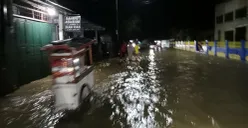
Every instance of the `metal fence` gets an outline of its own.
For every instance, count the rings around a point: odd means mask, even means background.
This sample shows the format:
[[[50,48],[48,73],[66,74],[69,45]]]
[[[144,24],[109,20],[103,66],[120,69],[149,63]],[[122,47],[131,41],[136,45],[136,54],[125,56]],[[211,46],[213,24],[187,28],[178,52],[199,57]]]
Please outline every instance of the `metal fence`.
[[[236,42],[231,42],[227,41],[223,42],[213,41],[177,41],[175,42],[175,46],[178,50],[179,49],[196,52],[204,53],[208,55],[212,55],[217,56],[224,57],[228,59],[235,59],[244,61],[248,61],[248,42],[244,41]],[[203,47],[199,50],[199,46]]]

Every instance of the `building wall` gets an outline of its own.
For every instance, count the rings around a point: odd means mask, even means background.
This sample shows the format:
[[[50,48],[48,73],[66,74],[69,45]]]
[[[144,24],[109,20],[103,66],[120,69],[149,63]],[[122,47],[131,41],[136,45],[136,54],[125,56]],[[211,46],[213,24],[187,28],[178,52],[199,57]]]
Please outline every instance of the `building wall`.
[[[241,8],[248,7],[248,0],[233,0],[231,1],[230,1],[216,5],[215,10],[215,39],[218,40],[218,33],[219,29],[221,33],[220,41],[224,41],[225,39],[225,31],[233,30],[234,38],[235,41],[235,34],[236,30],[235,29],[239,27],[246,27],[246,41],[248,38],[248,17],[246,16],[245,18],[235,19],[235,12],[236,10]],[[233,18],[234,20],[230,22],[225,22],[225,14],[229,13],[232,12],[233,12]],[[223,15],[223,23],[219,24],[217,24],[217,22],[216,17],[222,15]]]

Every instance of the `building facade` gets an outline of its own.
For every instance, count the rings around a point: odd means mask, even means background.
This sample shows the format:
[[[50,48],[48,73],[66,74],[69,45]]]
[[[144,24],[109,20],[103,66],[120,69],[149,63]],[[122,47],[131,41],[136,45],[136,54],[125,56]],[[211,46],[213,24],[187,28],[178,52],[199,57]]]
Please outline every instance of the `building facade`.
[[[22,85],[26,84],[30,82],[44,77],[50,74],[50,70],[47,53],[40,51],[41,47],[55,40],[60,40],[67,39],[72,37],[74,33],[72,32],[68,32],[64,30],[64,22],[65,16],[69,16],[77,14],[77,13],[52,1],[48,0],[0,0],[0,15],[1,13],[0,24],[1,35],[0,42],[0,96],[3,96],[13,91]],[[104,28],[95,25],[85,20],[83,20],[81,25],[83,29],[81,31],[87,30],[94,31],[104,30]],[[76,32],[80,35],[84,33]]]
[[[248,32],[247,34],[248,28],[248,16],[247,14],[248,0],[230,0],[223,3],[216,5],[215,10],[215,40],[222,41],[228,40],[230,41],[234,41],[247,40],[248,38]]]

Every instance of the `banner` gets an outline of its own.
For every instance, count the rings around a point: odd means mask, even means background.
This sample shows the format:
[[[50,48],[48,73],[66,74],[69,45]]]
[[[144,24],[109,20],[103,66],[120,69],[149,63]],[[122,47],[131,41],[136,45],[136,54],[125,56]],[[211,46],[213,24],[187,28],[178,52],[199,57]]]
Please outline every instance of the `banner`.
[[[66,16],[65,19],[64,25],[66,33],[67,32],[81,32],[81,16]]]

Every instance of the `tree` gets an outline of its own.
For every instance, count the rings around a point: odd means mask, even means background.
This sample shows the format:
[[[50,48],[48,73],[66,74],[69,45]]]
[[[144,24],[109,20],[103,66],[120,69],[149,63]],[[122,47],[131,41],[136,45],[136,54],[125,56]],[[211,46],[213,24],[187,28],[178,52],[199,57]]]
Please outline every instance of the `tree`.
[[[172,28],[171,31],[171,38],[178,40],[188,40],[192,39],[192,31],[188,29],[180,29]]]
[[[132,16],[127,20],[124,22],[124,28],[125,26],[124,31],[125,37],[130,38],[136,38],[140,36],[141,34],[141,26],[140,28],[141,24],[141,20],[140,17],[136,16],[138,15],[134,15]]]

